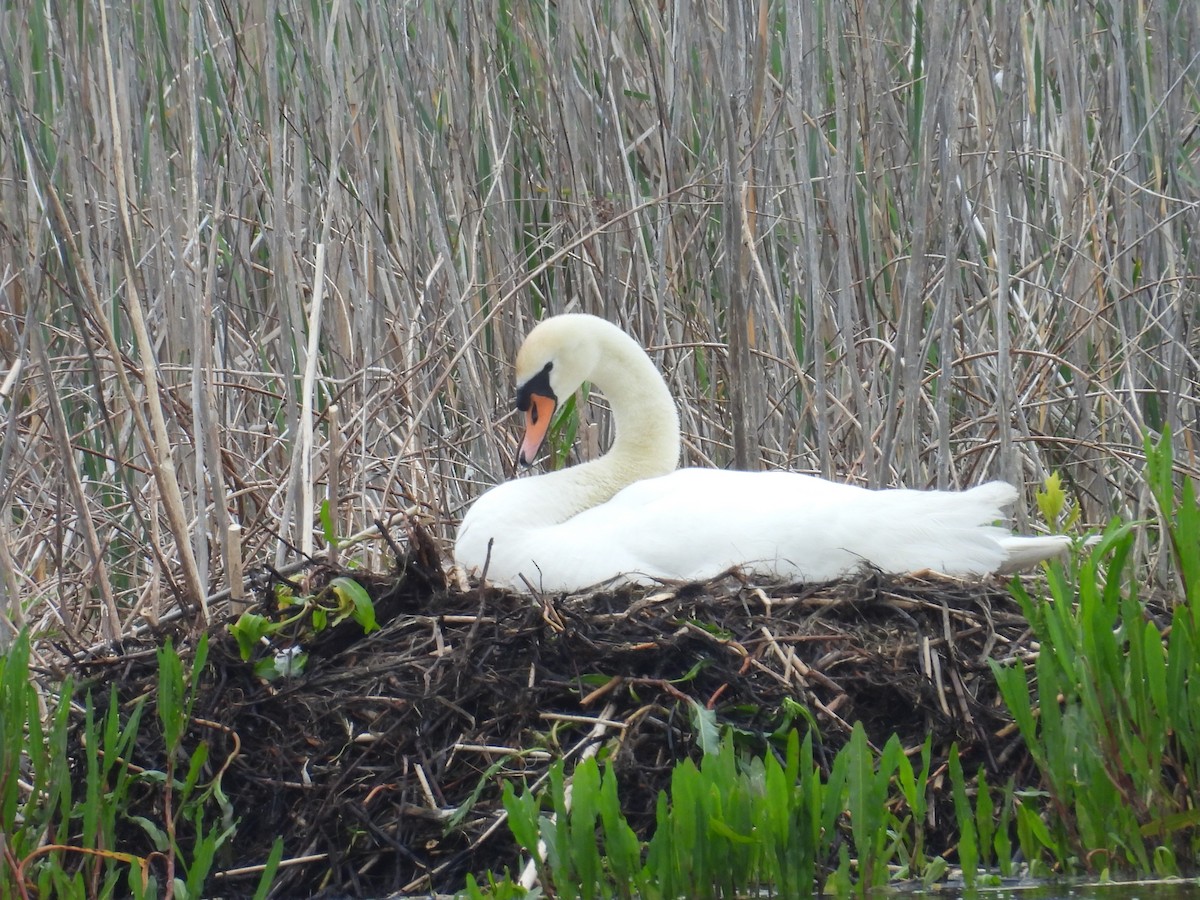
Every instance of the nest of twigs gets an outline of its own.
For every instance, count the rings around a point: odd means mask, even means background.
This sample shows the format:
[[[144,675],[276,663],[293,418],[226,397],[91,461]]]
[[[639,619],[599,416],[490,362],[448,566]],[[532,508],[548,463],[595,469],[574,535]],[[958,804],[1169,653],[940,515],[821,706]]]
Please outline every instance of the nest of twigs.
[[[966,583],[933,576],[893,578],[866,573],[856,580],[820,585],[767,586],[729,575],[711,583],[581,596],[520,597],[483,587],[464,591],[448,586],[431,541],[418,534],[418,552],[389,575],[373,575],[317,564],[303,578],[306,591],[345,574],[361,582],[373,597],[380,629],[368,635],[350,621],[312,637],[305,674],[268,683],[256,676],[223,626],[215,628],[193,717],[208,721],[188,738],[210,743],[210,764],[241,820],[212,891],[230,897],[252,889],[257,876],[235,870],[264,861],[276,836],[284,838],[285,862],[276,880],[277,896],[381,896],[390,892],[431,893],[461,889],[466,874],[513,867],[517,850],[503,822],[500,785],[505,778],[532,785],[556,758],[574,759],[592,741],[608,742],[630,824],[646,829],[674,764],[697,754],[691,708],[697,703],[745,732],[762,735],[760,753],[789,718],[801,730],[809,727],[791,700],[806,708],[818,727],[819,751],[826,760],[848,739],[852,723],[860,720],[877,748],[894,732],[910,750],[932,736],[935,774],[956,741],[966,770],[1005,776],[1027,761],[998,697],[987,661],[1020,654],[1029,637],[1025,621],[1002,582]],[[154,656],[128,644],[123,655],[79,663],[100,698],[114,682],[123,700],[153,692],[157,674]],[[147,713],[138,752],[150,766],[163,747]],[[149,784],[131,813],[161,818],[163,800]],[[929,841],[933,851],[940,834],[935,821]],[[269,585],[260,612],[271,609]]]

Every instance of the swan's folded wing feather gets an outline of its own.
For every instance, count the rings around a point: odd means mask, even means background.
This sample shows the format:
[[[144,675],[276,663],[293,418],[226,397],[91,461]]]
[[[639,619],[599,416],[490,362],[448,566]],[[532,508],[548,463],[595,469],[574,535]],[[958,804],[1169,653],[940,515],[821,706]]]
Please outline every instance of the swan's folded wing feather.
[[[578,566],[578,576],[599,581],[614,574],[639,575],[643,579],[704,580],[735,566],[767,576],[809,581],[827,581],[866,566],[896,573],[931,568],[951,574],[976,575],[997,570],[1006,554],[999,540],[1009,533],[987,524],[1003,516],[1002,506],[1014,499],[1015,489],[997,482],[965,492],[873,491],[787,472],[754,473],[690,469],[631,485],[606,504],[586,511],[555,528],[553,538],[543,540],[543,552],[554,551],[556,573],[569,580],[572,572],[559,570],[559,565]]]

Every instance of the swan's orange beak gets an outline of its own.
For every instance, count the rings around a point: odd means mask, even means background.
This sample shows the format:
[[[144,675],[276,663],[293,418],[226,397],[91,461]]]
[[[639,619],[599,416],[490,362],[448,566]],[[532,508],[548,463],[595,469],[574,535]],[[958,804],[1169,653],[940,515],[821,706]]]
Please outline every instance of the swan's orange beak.
[[[519,462],[525,466],[532,465],[546,437],[551,420],[557,404],[553,397],[535,393],[529,393],[529,406],[525,409],[525,434],[519,450]]]

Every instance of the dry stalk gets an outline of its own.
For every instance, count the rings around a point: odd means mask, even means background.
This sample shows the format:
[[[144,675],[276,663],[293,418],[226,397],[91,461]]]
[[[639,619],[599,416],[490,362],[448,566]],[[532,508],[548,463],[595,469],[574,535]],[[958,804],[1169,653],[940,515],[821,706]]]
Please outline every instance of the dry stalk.
[[[578,308],[614,319],[648,346],[679,399],[687,464],[797,469],[873,486],[956,487],[1007,476],[1025,488],[1018,513],[1040,528],[1031,495],[1048,472],[1062,472],[1085,527],[1160,516],[1140,485],[1142,433],[1175,430],[1179,474],[1200,474],[1197,189],[1200,10],[1149,0],[1139,18],[1100,24],[1078,5],[925,4],[921,18],[882,0],[791,6],[752,1],[558,8],[465,2],[453,8],[274,4],[162,7],[162,34],[145,41],[137,5],[90,7],[81,20],[54,6],[19,0],[0,31],[0,106],[17,128],[13,151],[0,155],[0,401],[6,428],[0,458],[6,548],[18,570],[3,582],[34,626],[57,619],[96,624],[107,599],[86,589],[99,552],[120,631],[214,595],[235,566],[230,529],[238,524],[248,568],[312,550],[317,503],[328,498],[338,531],[363,532],[401,507],[418,509],[445,542],[474,496],[512,473],[511,365],[524,332],[543,314]],[[607,404],[584,396],[582,457],[612,440]],[[1137,548],[1151,576],[1166,572],[1152,529]],[[367,566],[385,567],[388,548],[374,541],[355,550]],[[47,372],[35,356],[30,331],[41,330]],[[49,422],[56,396],[66,436]]]

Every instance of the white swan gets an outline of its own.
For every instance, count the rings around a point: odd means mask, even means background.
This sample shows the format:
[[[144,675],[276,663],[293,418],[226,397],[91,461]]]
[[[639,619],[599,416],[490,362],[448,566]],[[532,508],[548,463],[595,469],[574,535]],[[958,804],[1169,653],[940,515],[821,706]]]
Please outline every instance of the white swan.
[[[516,357],[517,408],[525,413],[526,433],[518,454],[521,464],[531,465],[543,441],[556,406],[588,380],[610,401],[616,437],[608,453],[593,461],[562,470],[501,483],[477,499],[461,522],[454,551],[457,564],[496,585],[519,591],[575,591],[600,585],[707,580],[733,567],[768,578],[810,582],[833,580],[867,566],[894,574],[930,569],[954,576],[980,575],[1025,567],[1062,552],[1070,543],[1065,536],[1021,537],[992,524],[1018,496],[1014,486],[994,481],[963,492],[872,490],[791,472],[749,472],[691,468],[676,470],[681,447],[677,412],[664,380],[642,348],[618,327],[593,315],[569,314],[546,319],[531,331]]]

